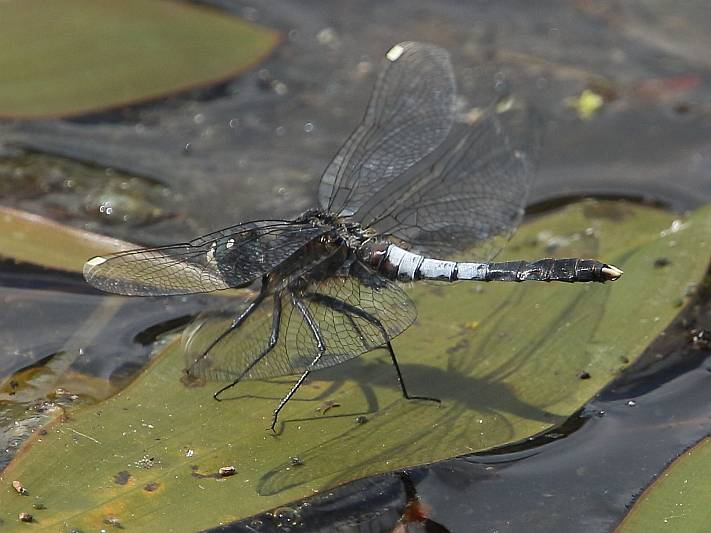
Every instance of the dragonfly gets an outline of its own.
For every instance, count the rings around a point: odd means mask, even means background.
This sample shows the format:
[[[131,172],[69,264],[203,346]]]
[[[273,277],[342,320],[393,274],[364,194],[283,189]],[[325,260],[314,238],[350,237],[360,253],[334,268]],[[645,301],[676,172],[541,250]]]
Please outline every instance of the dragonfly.
[[[242,381],[288,375],[300,376],[272,412],[272,431],[282,410],[312,372],[336,365],[377,349],[387,350],[402,393],[405,399],[440,400],[409,394],[391,341],[414,323],[417,309],[400,284],[419,281],[602,282],[617,280],[624,272],[615,266],[592,259],[569,258],[492,262],[521,220],[540,144],[539,129],[531,109],[511,98],[500,98],[485,108],[464,113],[458,110],[455,78],[448,51],[431,43],[401,42],[387,51],[363,119],[323,172],[318,192],[318,206],[290,220],[260,220],[241,223],[183,243],[128,251],[87,260],[83,275],[90,285],[110,293],[139,296],[186,295],[255,285],[257,295],[208,342],[186,344],[187,377],[219,380],[229,383],[213,394],[215,399]],[[476,262],[461,260],[465,251],[477,258]]]

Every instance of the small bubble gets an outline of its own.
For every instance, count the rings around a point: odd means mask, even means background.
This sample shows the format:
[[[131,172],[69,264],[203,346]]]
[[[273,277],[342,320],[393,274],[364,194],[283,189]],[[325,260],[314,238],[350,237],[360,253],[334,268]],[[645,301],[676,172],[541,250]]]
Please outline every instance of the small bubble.
[[[494,84],[494,90],[497,92],[502,93],[506,92],[509,88],[510,87],[506,80],[497,80]]]
[[[288,90],[288,89],[287,85],[283,82],[279,81],[275,81],[272,83],[272,87],[275,93],[280,96],[287,94]]]
[[[319,44],[323,45],[327,45],[332,44],[336,41],[337,37],[336,33],[334,29],[329,27],[326,27],[318,32],[316,38]]]
[[[309,122],[308,122],[304,124],[304,132],[309,133],[311,133],[314,129],[315,127],[313,123]]]
[[[259,18],[259,13],[257,9],[253,7],[249,6],[245,6],[242,10],[242,17],[251,22],[256,22]]]
[[[205,117],[204,114],[200,113],[193,115],[193,122],[196,124],[201,124],[205,121]]]
[[[633,407],[637,405],[636,401],[634,400],[628,400],[626,403],[629,407]]]
[[[275,130],[276,135],[279,136],[283,136],[286,132],[286,128],[282,126],[278,126]]]
[[[229,120],[229,127],[233,129],[239,126],[240,122],[239,119],[235,118]]]
[[[269,70],[267,69],[260,69],[257,74],[257,86],[261,89],[265,91],[271,90],[272,86],[273,78]]]

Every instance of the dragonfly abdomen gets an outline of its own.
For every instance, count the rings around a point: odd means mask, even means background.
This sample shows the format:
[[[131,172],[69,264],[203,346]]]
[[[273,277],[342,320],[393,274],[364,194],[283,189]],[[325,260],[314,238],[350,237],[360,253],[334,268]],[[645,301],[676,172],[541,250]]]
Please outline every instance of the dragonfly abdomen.
[[[410,252],[392,244],[383,245],[373,247],[363,256],[368,264],[389,278],[401,281],[434,280],[451,282],[461,280],[488,281],[512,281],[516,282],[529,281],[592,282],[600,282],[616,280],[623,272],[613,266],[594,260],[574,258],[550,258],[533,261],[518,261],[491,263],[459,262],[441,260],[430,258]]]

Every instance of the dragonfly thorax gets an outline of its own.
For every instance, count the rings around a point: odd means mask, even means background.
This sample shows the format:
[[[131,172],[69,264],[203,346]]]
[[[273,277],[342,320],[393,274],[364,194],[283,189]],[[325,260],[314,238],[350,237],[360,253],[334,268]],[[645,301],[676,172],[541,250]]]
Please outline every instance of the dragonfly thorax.
[[[375,234],[372,230],[364,229],[359,223],[353,222],[348,217],[342,217],[336,214],[317,209],[310,209],[305,212],[296,219],[297,222],[308,222],[315,226],[326,227],[333,230],[322,238],[329,239],[339,239],[350,248],[354,249],[358,249],[367,241],[372,238]]]

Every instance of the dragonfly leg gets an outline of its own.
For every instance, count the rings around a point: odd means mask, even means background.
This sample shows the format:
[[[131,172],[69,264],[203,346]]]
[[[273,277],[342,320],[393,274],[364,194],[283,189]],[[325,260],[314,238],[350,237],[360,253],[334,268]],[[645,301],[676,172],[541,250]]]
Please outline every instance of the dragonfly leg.
[[[404,397],[409,400],[426,400],[441,403],[440,399],[432,397],[418,396],[410,395],[407,390],[397,359],[386,330],[381,321],[376,317],[366,311],[341,300],[325,295],[317,293],[311,293],[306,296],[311,300],[318,302],[346,315],[353,324],[355,323],[350,315],[358,316],[369,322],[378,328],[383,336],[385,346],[389,352],[394,367],[396,371],[398,381]],[[362,338],[362,334],[358,328],[357,331]]]
[[[194,367],[200,362],[206,358],[211,350],[229,334],[241,325],[263,301],[267,294],[267,286],[266,279],[263,279],[260,291],[253,301],[250,302],[244,311],[233,320],[229,327],[214,340],[210,344],[193,362],[187,370],[188,375],[190,375]]]
[[[317,354],[298,380],[286,395],[282,399],[274,411],[272,422],[270,429],[274,432],[280,411],[281,411],[303,383],[324,354],[326,349],[325,342],[319,330],[316,322],[305,304],[297,298],[293,297],[293,304],[305,320],[314,338],[317,348]]]
[[[432,401],[437,403],[441,403],[441,400],[439,398],[420,396],[416,396],[410,395],[407,391],[401,371],[393,348],[389,339],[387,339],[386,344],[388,350],[390,354],[392,362],[395,368],[399,385],[400,385],[404,398],[410,400],[421,400]]]
[[[238,384],[258,362],[262,360],[276,345],[278,341],[281,322],[281,293],[277,291],[274,295],[274,308],[272,318],[272,327],[267,347],[255,357],[251,363],[246,367],[234,381],[218,390],[213,395],[214,399],[220,401],[219,395]]]

